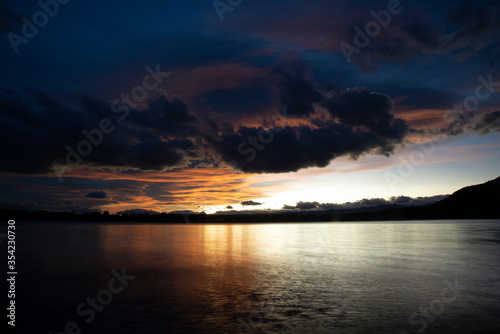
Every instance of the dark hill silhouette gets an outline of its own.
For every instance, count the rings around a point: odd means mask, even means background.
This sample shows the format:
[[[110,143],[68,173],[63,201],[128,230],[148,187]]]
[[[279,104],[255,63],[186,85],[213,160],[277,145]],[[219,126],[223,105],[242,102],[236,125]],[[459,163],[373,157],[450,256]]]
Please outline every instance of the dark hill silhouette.
[[[482,184],[465,187],[457,191],[448,197],[434,204],[429,207],[430,214],[437,217],[448,218],[500,218],[500,177],[495,179]]]

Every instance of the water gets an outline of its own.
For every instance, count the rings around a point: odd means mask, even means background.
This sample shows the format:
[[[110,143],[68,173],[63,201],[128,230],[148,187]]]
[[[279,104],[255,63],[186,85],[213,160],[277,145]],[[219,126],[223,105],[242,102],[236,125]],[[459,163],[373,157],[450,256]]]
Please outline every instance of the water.
[[[19,333],[65,333],[72,333],[147,333],[420,333],[497,333],[500,328],[500,221],[431,221],[427,222],[405,222],[195,225],[45,223],[17,224],[17,258],[18,274],[16,287],[17,327]],[[136,277],[118,292],[109,292],[113,269],[122,272]],[[97,297],[108,305],[91,312],[86,299]],[[121,284],[113,280],[111,288],[120,290]]]

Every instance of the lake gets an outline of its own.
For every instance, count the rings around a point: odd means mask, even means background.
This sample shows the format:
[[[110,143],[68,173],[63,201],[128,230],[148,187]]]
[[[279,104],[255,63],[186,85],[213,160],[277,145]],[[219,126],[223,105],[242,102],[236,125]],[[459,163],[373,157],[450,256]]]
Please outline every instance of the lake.
[[[500,220],[461,220],[457,221],[416,221],[280,224],[121,224],[16,222],[16,241],[17,278],[16,285],[16,327],[19,333],[232,333],[496,333],[500,331]]]

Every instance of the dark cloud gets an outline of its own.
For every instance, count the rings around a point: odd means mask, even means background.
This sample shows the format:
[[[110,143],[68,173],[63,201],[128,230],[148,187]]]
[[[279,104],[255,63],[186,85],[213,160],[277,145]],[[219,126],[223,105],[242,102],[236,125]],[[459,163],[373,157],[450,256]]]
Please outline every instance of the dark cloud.
[[[197,122],[197,118],[189,113],[188,106],[175,96],[169,102],[166,95],[160,94],[157,98],[148,101],[149,108],[143,111],[139,111],[133,110],[127,120],[137,126],[143,127],[152,130],[165,137],[184,135],[194,135],[198,130],[192,125]]]
[[[255,114],[261,112],[261,110],[270,104],[271,98],[271,90],[263,84],[238,88],[228,89],[219,89],[213,90],[204,95],[205,102],[215,113],[224,114]]]
[[[256,202],[251,200],[249,201],[245,201],[241,202],[241,205],[246,206],[258,206],[263,204],[258,202]]]
[[[463,134],[466,128],[471,126],[470,124],[476,116],[473,111],[457,110],[452,110],[445,114],[444,119],[448,122],[448,126],[446,128],[433,130],[435,132],[439,132],[443,133],[448,136],[457,136]]]
[[[435,195],[437,196],[423,197],[418,197],[414,198],[406,196],[403,196],[391,197],[389,201],[390,203],[395,204],[402,206],[427,206],[444,199],[445,198],[449,196],[450,195]]]
[[[205,164],[214,164],[220,157],[224,163],[236,162],[239,169],[246,172],[269,173],[291,172],[310,167],[326,167],[333,159],[343,156],[355,159],[367,153],[389,156],[403,141],[410,129],[404,120],[393,117],[393,102],[388,96],[360,87],[340,91],[320,92],[305,77],[305,66],[302,60],[294,60],[289,65],[281,64],[272,71],[280,77],[282,100],[286,105],[288,115],[300,116],[307,123],[279,128],[271,124],[272,128],[240,126],[237,130],[230,123],[212,122],[201,122],[189,112],[189,107],[176,96],[169,100],[166,95],[158,92],[156,97],[149,99],[145,110],[137,110],[118,103],[119,108],[109,101],[86,95],[82,95],[63,102],[41,91],[28,90],[24,92],[9,90],[0,90],[0,129],[5,142],[11,143],[0,153],[1,171],[27,173],[44,173],[56,171],[52,163],[57,162],[58,169],[69,162],[70,167],[81,165],[112,168],[120,170],[136,169],[144,171],[157,171]],[[101,134],[96,131],[103,119],[109,119],[110,134]],[[329,112],[329,116],[320,120],[316,116],[316,106]],[[85,155],[79,152],[89,151],[89,143],[99,142],[90,146],[90,154]]]
[[[454,13],[449,17],[448,22],[454,25],[458,28],[453,34],[453,39],[450,44],[466,45],[470,41],[471,37],[480,36],[487,33],[489,36],[500,28],[499,15],[500,14],[498,6],[490,7],[480,7],[477,1],[467,1]]]
[[[396,119],[393,114],[393,103],[387,95],[371,92],[365,88],[357,87],[335,95],[326,102],[326,106],[333,116],[339,119],[340,123],[348,127],[366,127],[374,133],[392,139],[401,139],[407,129],[406,123],[401,119]]]
[[[473,127],[473,130],[481,135],[486,135],[492,132],[500,132],[500,111],[496,111],[494,112],[484,113],[479,116],[477,122]]]
[[[331,114],[331,120],[316,123],[316,128],[304,125],[265,129],[261,127],[257,128],[240,127],[238,131],[224,134],[217,138],[211,138],[211,146],[222,156],[225,161],[237,161],[240,169],[246,172],[267,173],[279,173],[295,171],[309,167],[326,167],[333,159],[344,156],[356,159],[365,154],[370,153],[388,156],[393,153],[396,147],[402,144],[405,136],[409,132],[409,127],[402,119],[398,119],[393,116],[393,104],[387,95],[370,92],[365,88],[354,88],[346,91],[337,93],[332,97],[323,100],[322,104]]]
[[[288,63],[278,65],[274,67],[271,73],[279,77],[279,85],[282,105],[286,106],[289,114],[298,116],[307,115],[314,112],[313,104],[322,101],[323,98],[319,91],[314,87],[310,81],[306,79],[306,68],[303,60],[295,60]]]
[[[441,23],[432,22],[413,21],[403,24],[392,23],[387,27],[383,29],[383,33],[371,40],[370,44],[361,50],[359,54],[353,53],[351,57],[360,67],[364,72],[377,71],[376,62],[383,62],[402,61],[414,57],[424,55],[446,55],[456,60],[461,61],[468,58],[492,44],[497,43],[500,30],[500,12],[498,6],[485,4],[469,0],[453,12]],[[352,26],[341,40],[348,41],[352,45],[356,34]]]
[[[300,210],[309,210],[317,208],[320,204],[317,202],[304,202],[300,201],[302,202],[298,202],[295,207],[296,208]]]
[[[482,136],[490,134],[492,132],[500,132],[500,111],[486,112],[478,115],[475,111],[453,110],[445,113],[445,120],[449,123],[446,128],[436,129],[430,131],[436,134],[444,134],[448,136],[457,136],[471,130]]]
[[[314,211],[319,211],[336,210],[340,211],[345,210],[374,209],[381,209],[393,207],[428,206],[447,197],[449,195],[436,195],[438,196],[422,197],[418,197],[414,198],[406,196],[402,196],[392,197],[388,200],[381,198],[372,198],[364,199],[354,202],[348,202],[340,204],[334,203],[304,202],[299,202],[294,205],[284,205],[283,210]]]
[[[15,14],[8,6],[5,2],[4,0],[0,0],[0,33],[5,32],[3,33],[7,33],[11,31],[14,27],[20,23],[20,20],[19,15]]]
[[[234,208],[231,206],[227,206],[226,209],[231,210]]]
[[[39,196],[39,200],[28,200],[32,196],[22,197],[22,194],[15,194],[11,193],[7,194],[11,197],[16,197],[15,199],[0,197],[0,209],[38,211],[42,210],[49,211],[56,211],[60,212],[64,211],[69,212],[82,213],[101,212],[101,209],[98,208],[89,203],[90,199],[86,201],[82,201],[78,203],[72,201],[58,200],[54,194],[48,193],[46,192]],[[27,191],[21,191],[25,193]],[[0,194],[4,196],[4,193]]]
[[[404,120],[393,117],[393,103],[387,95],[371,92],[366,88],[358,87],[342,91],[319,91],[305,77],[305,63],[301,60],[294,60],[287,64],[279,64],[272,72],[280,77],[279,85],[282,103],[286,105],[288,115],[297,116],[310,120],[316,126],[301,125],[267,129],[263,127],[253,128],[242,126],[236,131],[231,126],[219,136],[208,136],[211,147],[227,162],[234,160],[242,171],[262,173],[279,173],[295,171],[309,167],[325,167],[334,159],[344,155],[354,159],[368,153],[390,156],[397,146],[402,144],[405,136],[410,130]],[[319,121],[313,117],[316,112],[315,104],[330,112],[330,118]]]
[[[86,197],[98,199],[103,199],[108,198],[108,194],[104,191],[94,191],[84,196]]]
[[[175,96],[170,102],[164,94],[148,101],[148,108],[142,111],[133,109],[127,111],[113,112],[110,102],[89,96],[80,96],[65,103],[43,92],[30,90],[23,92],[2,89],[0,93],[0,129],[4,148],[0,154],[1,171],[28,173],[44,173],[54,171],[51,167],[54,160],[65,166],[68,155],[67,146],[78,152],[78,145],[83,141],[91,141],[82,131],[87,130],[97,145],[92,144],[92,152],[86,156],[81,156],[83,164],[101,167],[113,167],[122,169],[161,170],[174,167],[186,166],[196,155],[196,148],[193,138],[197,135],[196,118],[189,113],[187,106]],[[109,119],[108,128],[114,129],[101,137],[94,129],[98,129],[103,119]],[[70,162],[77,163],[77,158],[70,158]],[[83,151],[89,151],[87,146]]]
[[[35,201],[23,200],[13,200],[9,198],[4,197],[0,197],[0,209],[19,210],[41,210],[45,209],[45,206]]]
[[[128,209],[130,210],[126,210],[117,212],[117,214],[122,215],[150,215],[159,214],[159,212],[153,210],[139,209]]]
[[[419,206],[428,206],[444,199],[450,195],[437,195],[428,197],[414,197],[402,196],[392,197],[388,199],[378,198],[373,198],[363,199],[354,202],[338,203],[331,203],[309,202],[300,201],[294,205],[284,205],[282,209],[272,210],[269,209],[261,210],[218,211],[217,214],[225,215],[230,214],[269,214],[267,213],[279,214],[295,212],[316,214],[325,213],[335,214],[336,213],[346,213],[365,212],[381,210],[395,208]]]

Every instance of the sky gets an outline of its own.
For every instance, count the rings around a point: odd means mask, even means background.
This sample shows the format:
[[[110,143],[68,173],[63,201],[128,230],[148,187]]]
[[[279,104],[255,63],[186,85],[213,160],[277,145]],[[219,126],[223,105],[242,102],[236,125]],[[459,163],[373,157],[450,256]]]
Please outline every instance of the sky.
[[[215,212],[317,208],[344,203],[366,204],[367,200],[421,202],[500,176],[500,5],[495,1],[301,1],[222,0],[218,1],[96,1],[62,0],[20,1],[0,0],[0,183],[0,208],[86,212],[99,211],[120,212],[132,210]]]

